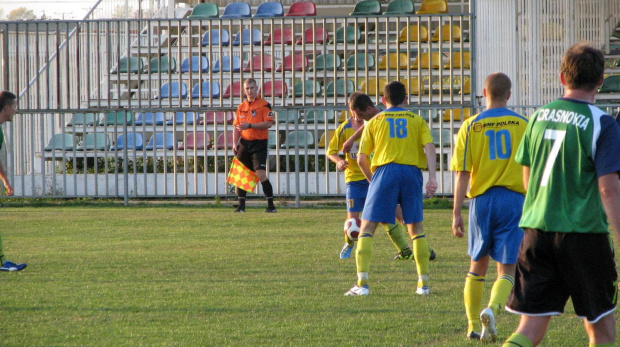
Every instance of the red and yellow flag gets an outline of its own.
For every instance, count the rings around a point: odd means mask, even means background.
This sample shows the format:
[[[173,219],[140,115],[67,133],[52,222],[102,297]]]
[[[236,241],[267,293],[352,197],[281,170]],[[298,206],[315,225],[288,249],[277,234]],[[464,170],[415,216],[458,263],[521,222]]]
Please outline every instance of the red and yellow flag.
[[[253,192],[256,186],[259,179],[255,172],[252,171],[248,168],[235,157],[232,162],[229,173],[227,178],[227,182],[241,189],[245,190],[249,192]]]

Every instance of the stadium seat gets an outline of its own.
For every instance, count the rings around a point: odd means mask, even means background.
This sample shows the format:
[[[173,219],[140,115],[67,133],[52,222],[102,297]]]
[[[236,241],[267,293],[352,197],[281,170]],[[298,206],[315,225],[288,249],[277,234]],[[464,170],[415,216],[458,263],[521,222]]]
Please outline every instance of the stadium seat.
[[[225,91],[222,95],[223,98],[240,97],[242,96],[241,83],[240,81],[235,81],[228,85]]]
[[[100,132],[94,133],[86,133],[83,138],[81,142],[76,148],[76,150],[81,150],[85,151],[92,150],[102,150],[104,151],[110,149],[111,144],[110,139],[106,133]]]
[[[166,56],[167,55],[162,55],[162,56],[151,59],[149,63],[149,73],[175,73],[177,69],[177,63],[175,58]]]
[[[285,56],[282,63],[276,68],[276,72],[289,71],[305,71],[308,67],[309,64],[308,59],[305,55],[301,54],[290,54]]]
[[[97,118],[99,117],[93,113],[75,113],[70,121],[66,123],[66,126],[94,126],[97,122]]]
[[[463,87],[462,88],[461,94],[470,94],[471,89],[470,84],[470,79],[468,78],[467,77],[463,83]]]
[[[347,58],[346,70],[355,70],[355,69],[363,71],[375,68],[375,56],[371,53],[356,53]]]
[[[338,120],[338,123],[342,123],[353,116],[352,115],[349,110],[342,110],[340,113]]]
[[[341,68],[342,64],[341,58],[339,55],[330,53],[331,54],[322,54],[315,57],[313,69],[316,71],[324,71],[322,70],[332,71],[332,72]]]
[[[445,24],[437,28],[434,33],[432,39],[433,42],[446,41],[450,41],[459,42],[461,39],[461,31],[459,26],[455,25]]]
[[[147,145],[145,148],[147,150],[166,149],[170,149],[168,150],[174,149],[176,144],[175,137],[174,133],[170,132],[163,133],[156,133],[151,136]]]
[[[418,54],[415,59],[410,69],[418,69],[418,65],[422,69],[430,69],[428,68],[436,69],[440,69],[443,65],[442,63],[441,54],[437,52],[426,52]]]
[[[451,120],[456,121],[461,121],[470,118],[471,114],[471,110],[468,108],[466,108],[462,110],[460,109],[449,109],[445,110],[442,117],[443,121],[448,122]]]
[[[299,114],[297,110],[292,109],[290,110],[279,110],[275,112],[275,121],[276,123],[280,123],[297,124],[299,119]]]
[[[361,0],[355,4],[354,10],[349,14],[352,16],[372,16],[381,15],[381,3],[377,0]]]
[[[280,137],[279,132],[278,132],[274,130],[269,130],[268,135],[269,133],[268,142],[268,147],[271,148],[277,148],[280,144]]]
[[[296,82],[294,86],[294,94],[296,97],[300,97],[304,96],[309,97],[317,96],[317,97],[322,95],[322,91],[321,86],[319,82],[315,80],[307,80],[303,81],[299,80],[301,81]]]
[[[433,138],[433,142],[438,148],[439,146],[446,147],[450,147],[451,143],[452,137],[451,131],[448,129],[431,129],[431,135]]]
[[[309,124],[318,123],[333,123],[335,119],[335,114],[333,110],[309,110],[304,116],[304,121]]]
[[[283,11],[283,7],[281,2],[265,2],[259,4],[253,17],[281,17],[284,15]]]
[[[119,125],[123,125],[126,121],[127,125],[131,125],[133,121],[133,114],[129,111],[118,111],[116,112],[108,112],[104,114],[105,115],[98,120],[98,125],[102,126]]]
[[[231,60],[231,56],[226,55],[220,59],[216,60],[212,68],[212,73],[219,73],[220,71],[225,72],[240,72],[241,68],[241,61],[239,56],[233,55]]]
[[[384,88],[387,83],[388,82],[386,78],[381,78],[377,79],[377,78],[372,77],[367,80],[363,80],[359,90],[370,96],[383,96]]]
[[[278,97],[282,98],[288,95],[288,87],[285,81],[278,80],[276,81],[267,81],[263,83],[261,90],[264,97]]]
[[[220,86],[218,82],[214,81],[208,82],[210,81],[204,81],[198,83],[193,87],[191,95],[192,98],[219,98],[220,94]],[[202,93],[199,91],[202,87]]]
[[[68,151],[73,150],[76,146],[76,140],[74,135],[68,133],[62,134],[56,134],[52,136],[49,141],[47,146],[44,147],[44,150],[47,151],[59,150]]]
[[[137,57],[123,57],[119,59],[118,66],[114,68],[111,72],[112,74],[123,73],[138,73],[144,71],[144,62],[141,58]]]
[[[349,79],[343,80],[345,79],[338,79],[335,83],[332,81],[328,84],[325,90],[326,92],[326,96],[331,97],[335,95],[338,96],[347,96],[355,91],[355,86],[353,81]]]
[[[211,138],[209,133],[204,131],[198,131],[194,134],[195,133],[191,131],[187,133],[185,140],[178,148],[182,150],[185,149],[195,149],[200,150],[209,149],[212,147],[211,142]]]
[[[142,125],[163,125],[163,124],[165,120],[165,116],[163,112],[141,112],[137,114],[136,120],[134,124],[137,126]]]
[[[264,41],[264,45],[281,44],[291,44],[295,41],[293,31],[293,29],[289,27],[282,28],[278,27],[273,30],[273,33],[269,33],[268,37],[266,41]]]
[[[217,45],[228,46],[230,43],[230,39],[229,32],[225,29],[221,29],[221,31],[218,29],[213,29],[204,33],[201,42],[202,46],[209,46],[209,45],[213,46]]]
[[[253,55],[251,60],[248,61],[243,71],[245,72],[260,71],[270,72],[273,68],[272,69],[273,63],[272,56],[267,54],[263,54],[261,55]]]
[[[206,111],[204,117],[200,124],[232,124],[234,120],[234,115],[233,111]]]
[[[219,9],[217,4],[211,3],[200,3],[193,7],[191,14],[188,17],[188,19],[211,19],[219,17]]]
[[[187,98],[188,91],[187,86],[184,82],[179,83],[178,81],[172,81],[174,82],[165,83],[161,86],[160,91],[160,98]]]
[[[179,125],[184,124],[190,125],[197,124],[198,118],[198,114],[193,112],[176,112],[173,117],[166,122],[166,125],[171,125],[175,124]]]
[[[311,43],[322,44],[329,42],[329,32],[322,27],[316,27],[314,28],[309,28],[305,29],[302,38],[298,39],[296,43],[299,45],[306,44],[313,44]]]
[[[423,0],[418,11],[417,10],[416,14],[435,14],[448,13],[448,6],[446,0]]]
[[[233,2],[227,4],[225,8],[223,13],[220,18],[224,19],[225,18],[240,18],[251,17],[251,8],[249,4],[242,2]]]
[[[355,43],[359,41],[361,37],[361,32],[359,28],[355,26],[344,26],[336,29],[335,36],[335,43],[344,43],[345,41],[348,43]]]
[[[419,78],[415,77],[412,77],[408,79],[401,79],[401,83],[405,84],[407,91],[409,95],[417,95],[424,94],[425,90],[425,86],[423,82],[421,82]]]
[[[316,4],[311,1],[299,1],[291,4],[287,13],[285,16],[292,16],[301,17],[316,16]]]
[[[408,42],[428,42],[429,37],[428,34],[428,29],[424,26],[412,25],[403,28],[399,35],[399,43]]]
[[[406,53],[389,53],[381,57],[379,65],[379,69],[383,70],[388,69],[397,69],[406,70],[409,65],[409,59]]]
[[[395,15],[406,16],[415,14],[415,9],[414,4],[412,0],[391,0],[388,4],[386,11],[382,14],[387,15]]]
[[[226,133],[220,133],[216,141],[216,148],[219,149],[232,149],[233,147],[233,132],[234,131],[230,130]]]
[[[301,130],[295,130],[288,133],[287,138],[285,143],[280,146],[283,148],[313,148],[315,144],[314,136],[311,131]]]
[[[110,148],[112,150],[124,150],[126,146],[127,150],[142,150],[144,145],[143,141],[143,137],[141,133],[128,132],[126,137],[124,133],[119,135],[116,140],[115,145]]]
[[[616,93],[620,92],[620,75],[609,75],[604,79],[603,83],[597,92],[602,93]]]
[[[181,64],[181,73],[194,72],[208,72],[209,64],[208,59],[204,56],[192,56],[184,59]]]
[[[461,52],[454,52],[451,56],[450,62],[448,64],[444,65],[444,68],[449,69],[451,68],[460,69],[461,67],[465,69],[469,69],[471,64],[470,52],[468,51],[465,51]]]
[[[251,30],[249,29],[244,29],[236,34],[233,41],[233,46],[239,46],[240,44],[245,45],[251,45],[249,44],[257,45],[261,45],[263,40],[262,34],[260,30],[255,28]]]
[[[327,144],[328,145],[335,133],[335,130],[333,129],[329,129],[325,132],[323,132],[317,144],[317,147],[320,148],[326,148]]]

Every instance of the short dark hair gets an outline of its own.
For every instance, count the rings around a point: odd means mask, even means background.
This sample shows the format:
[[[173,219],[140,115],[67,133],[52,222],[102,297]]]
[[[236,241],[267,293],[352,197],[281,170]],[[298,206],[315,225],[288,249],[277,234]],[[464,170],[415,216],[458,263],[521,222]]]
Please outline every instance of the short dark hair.
[[[366,94],[362,92],[356,91],[358,92],[353,92],[349,97],[349,103],[350,107],[356,110],[365,110],[369,107],[374,107],[374,104],[370,97]]]
[[[564,81],[567,87],[571,89],[576,89],[590,91],[598,87],[600,81],[603,77],[605,64],[604,57],[602,51],[585,43],[579,43],[570,47],[565,53],[562,59],[561,68],[561,72],[564,77]]]
[[[509,77],[505,74],[500,72],[496,72],[491,74],[486,78],[485,83],[485,87],[488,96],[492,99],[505,99],[508,95],[511,89],[511,81]]]
[[[385,85],[384,91],[384,97],[386,102],[393,106],[402,104],[405,100],[407,95],[407,91],[405,85],[398,81],[393,81]]]
[[[7,105],[11,105],[15,103],[17,98],[16,95],[8,91],[1,91],[0,94],[0,113]]]

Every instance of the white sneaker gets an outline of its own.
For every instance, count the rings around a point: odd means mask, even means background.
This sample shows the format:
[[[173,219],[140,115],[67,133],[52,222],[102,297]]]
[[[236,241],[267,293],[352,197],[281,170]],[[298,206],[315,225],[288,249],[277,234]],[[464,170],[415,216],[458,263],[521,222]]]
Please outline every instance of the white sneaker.
[[[425,296],[430,294],[430,291],[428,286],[424,286],[422,287],[417,287],[416,293],[417,295],[421,295]]]
[[[345,296],[368,296],[369,294],[369,289],[368,285],[365,285],[361,287],[354,285],[350,290],[345,293]]]
[[[484,342],[491,342],[495,341],[497,333],[495,322],[494,314],[492,309],[487,307],[482,311],[480,315],[480,319],[482,327],[482,331],[481,333],[480,340]]]
[[[346,243],[345,243],[340,253],[340,259],[349,259],[351,256],[353,245],[350,246]]]

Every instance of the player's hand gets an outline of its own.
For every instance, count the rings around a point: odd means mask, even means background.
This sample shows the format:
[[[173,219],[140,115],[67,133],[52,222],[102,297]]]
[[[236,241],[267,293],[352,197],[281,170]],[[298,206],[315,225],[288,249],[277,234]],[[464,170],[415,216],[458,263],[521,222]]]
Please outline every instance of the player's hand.
[[[350,141],[352,140],[350,138],[343,143],[342,150],[344,154],[349,153],[353,146],[354,141]]]
[[[348,162],[345,160],[341,160],[337,162],[337,167],[340,171],[344,171],[348,166]]]
[[[428,197],[433,197],[438,187],[436,180],[430,180],[430,178],[426,185],[426,193]]]
[[[457,237],[458,238],[462,238],[464,235],[464,225],[462,217],[459,215],[454,215],[452,221],[452,229],[453,235]]]
[[[236,156],[237,152],[237,147],[235,144],[233,147],[233,154],[235,154]]]

